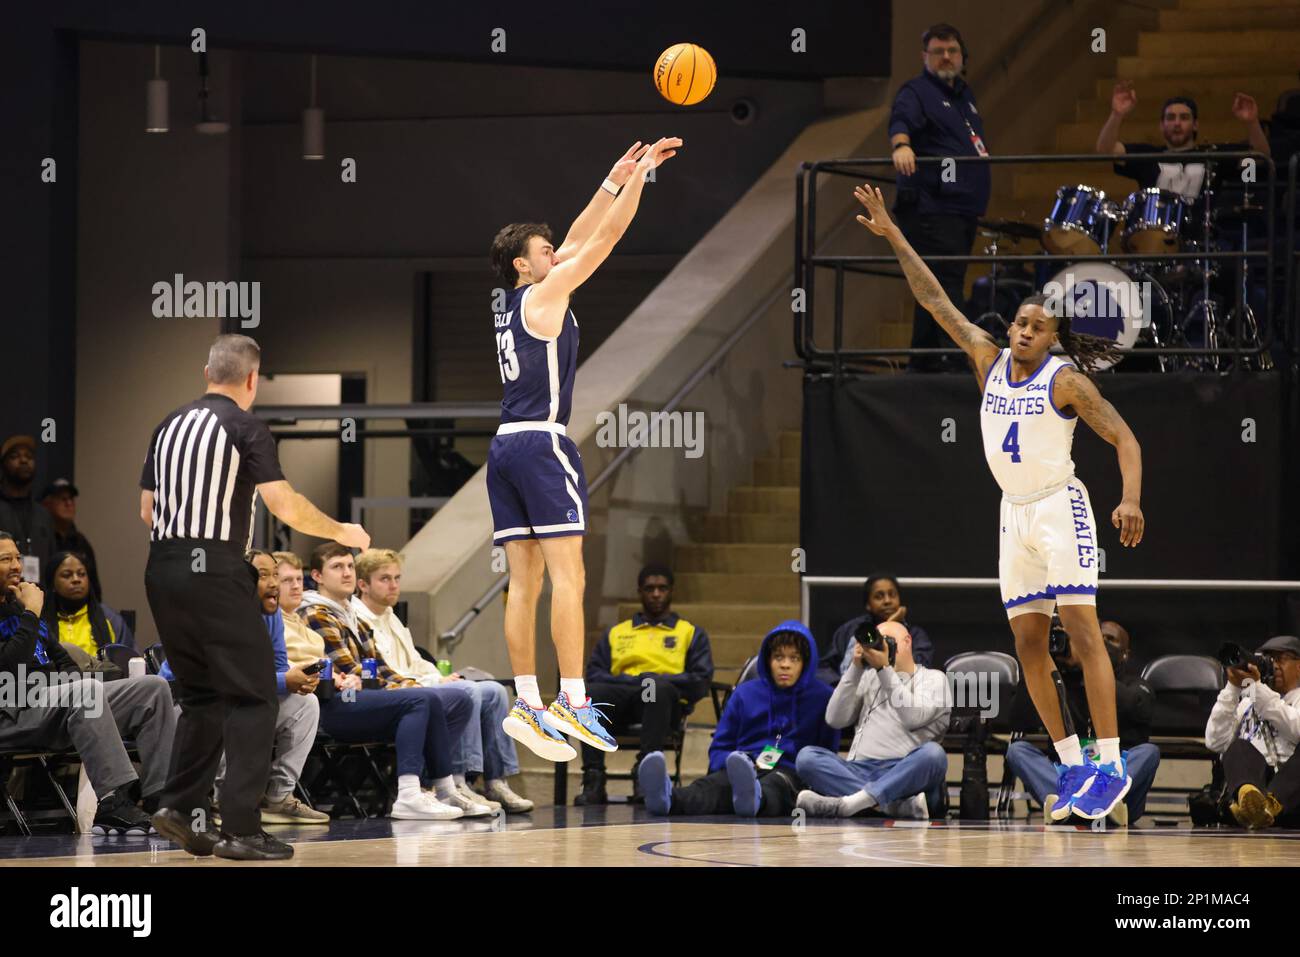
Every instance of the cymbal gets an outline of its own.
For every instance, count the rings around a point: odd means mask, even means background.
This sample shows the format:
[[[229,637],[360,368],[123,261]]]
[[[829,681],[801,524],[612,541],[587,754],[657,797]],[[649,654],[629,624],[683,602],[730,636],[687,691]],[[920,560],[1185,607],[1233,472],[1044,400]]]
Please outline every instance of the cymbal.
[[[1034,240],[1038,239],[1041,233],[1041,228],[1031,224],[1008,219],[985,219],[978,221],[978,227],[988,232],[1011,236],[1018,238]]]

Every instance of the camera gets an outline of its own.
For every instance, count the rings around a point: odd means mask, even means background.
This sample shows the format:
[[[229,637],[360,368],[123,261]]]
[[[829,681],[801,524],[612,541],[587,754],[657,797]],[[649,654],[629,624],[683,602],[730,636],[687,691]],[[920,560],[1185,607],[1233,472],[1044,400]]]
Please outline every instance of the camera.
[[[1275,675],[1275,668],[1273,659],[1269,656],[1252,653],[1240,645],[1232,642],[1227,642],[1222,645],[1216,656],[1219,662],[1226,668],[1236,668],[1244,670],[1252,663],[1258,669],[1261,681],[1266,684],[1272,685]]]
[[[870,619],[866,619],[858,626],[854,634],[854,639],[866,649],[878,651],[888,650],[888,663],[891,667],[896,663],[897,645],[896,640],[880,632]]]
[[[1062,625],[1058,615],[1054,613],[1051,619],[1048,646],[1049,654],[1054,660],[1063,661],[1071,656],[1069,637]]]

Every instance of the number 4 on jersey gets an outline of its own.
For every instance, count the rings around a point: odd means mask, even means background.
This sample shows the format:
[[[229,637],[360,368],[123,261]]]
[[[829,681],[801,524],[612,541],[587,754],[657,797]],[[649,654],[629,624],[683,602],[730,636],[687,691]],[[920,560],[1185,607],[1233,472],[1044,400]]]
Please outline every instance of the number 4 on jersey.
[[[1005,437],[1001,447],[1003,451],[1011,454],[1011,462],[1016,463],[1021,462],[1020,447],[1018,441],[1018,421],[1013,421]]]
[[[512,329],[496,333],[499,366],[503,383],[508,379],[513,381],[519,377],[519,362],[515,349]]]

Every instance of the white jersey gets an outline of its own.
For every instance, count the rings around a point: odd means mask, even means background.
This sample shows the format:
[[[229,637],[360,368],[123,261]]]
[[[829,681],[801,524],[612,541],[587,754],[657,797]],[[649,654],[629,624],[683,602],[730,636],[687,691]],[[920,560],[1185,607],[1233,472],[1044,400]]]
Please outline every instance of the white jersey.
[[[1035,496],[1061,486],[1073,476],[1072,443],[1077,414],[1067,416],[1054,405],[1051,396],[1052,383],[1061,369],[1072,364],[1066,360],[1049,354],[1035,373],[1020,382],[1013,382],[1009,349],[1003,349],[987,372],[981,408],[981,424],[985,453],[990,469],[1005,495],[1012,499]]]

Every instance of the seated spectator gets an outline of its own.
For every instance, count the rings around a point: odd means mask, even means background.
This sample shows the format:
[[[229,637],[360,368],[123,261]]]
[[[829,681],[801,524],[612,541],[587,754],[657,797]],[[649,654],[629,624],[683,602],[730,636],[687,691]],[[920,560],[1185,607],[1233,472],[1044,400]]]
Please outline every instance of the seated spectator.
[[[324,656],[330,659],[336,689],[345,692],[322,700],[320,728],[339,741],[393,740],[397,752],[398,796],[390,814],[393,818],[446,820],[491,815],[492,807],[461,795],[452,776],[451,749],[468,724],[473,708],[470,694],[453,686],[426,688],[391,669],[381,656],[368,625],[358,619],[350,601],[355,585],[354,560],[348,548],[329,541],[313,550],[311,572],[318,589],[304,594],[298,615],[318,640],[308,644],[298,635],[293,647],[311,651],[306,661],[289,660],[291,664],[308,664]],[[367,660],[374,661],[376,689],[362,687],[362,667]]]
[[[279,584],[275,561],[270,553],[255,549],[246,556],[258,573],[257,591],[261,610],[272,643],[279,700],[273,748],[273,758],[265,795],[259,804],[262,824],[293,824],[316,825],[329,823],[329,816],[303,804],[293,796],[304,765],[314,743],[319,719],[319,702],[313,693],[318,685],[318,675],[305,673],[301,666],[290,666],[285,648],[284,625],[278,604]],[[224,754],[215,781],[217,798],[212,804],[214,819],[219,817],[220,798],[226,775]],[[174,680],[170,668],[165,662],[160,672],[166,680]]]
[[[96,600],[102,602],[103,598],[94,550],[86,536],[75,527],[77,488],[67,478],[59,478],[48,484],[41,496],[41,503],[50,514],[54,527],[54,547],[56,551],[73,552],[81,556],[87,570],[92,594]]]
[[[1212,708],[1206,727],[1206,747],[1221,755],[1226,785],[1220,808],[1220,820],[1259,830],[1278,824],[1287,827],[1300,826],[1300,762],[1294,759],[1300,734],[1300,637],[1278,635],[1264,643],[1256,654],[1270,658],[1273,664],[1272,682],[1264,682],[1256,665],[1227,669],[1227,682]]]
[[[796,769],[796,757],[815,744],[832,750],[838,746],[838,733],[828,727],[823,717],[830,692],[816,679],[817,649],[811,633],[801,622],[792,620],[779,623],[762,641],[758,658],[758,678],[737,685],[721,716],[710,747],[709,773],[686,787],[674,787],[662,751],[651,752],[642,759],[637,770],[647,810],[654,815],[712,815],[732,813],[746,817],[779,817],[791,814],[802,783]]]
[[[100,649],[110,644],[120,643],[134,649],[134,636],[120,615],[110,607],[95,599],[90,590],[87,564],[78,553],[58,552],[51,557],[45,578],[45,591],[47,595],[43,617],[51,634],[57,633],[59,642],[75,645],[92,657],[97,657]]]
[[[1115,621],[1101,623],[1101,630],[1115,673],[1116,706],[1121,752],[1125,758],[1132,783],[1126,797],[1111,811],[1110,819],[1120,827],[1135,823],[1144,813],[1146,799],[1160,764],[1159,748],[1149,741],[1149,731],[1156,695],[1145,681],[1126,667],[1130,649],[1129,634]],[[1050,810],[1061,803],[1056,792],[1060,772],[1049,756],[1027,741],[1015,741],[1009,745],[1006,760],[1013,773],[1023,781],[1033,796],[1044,808],[1045,823],[1067,822],[1073,815],[1068,811],[1054,820]],[[1082,737],[1093,737],[1083,672],[1079,658],[1067,643],[1053,658],[1062,679],[1074,725]],[[1009,706],[1010,725],[1013,730],[1031,733],[1044,731],[1036,709],[1022,680]]]
[[[0,610],[0,672],[20,690],[16,704],[0,707],[0,749],[76,750],[99,800],[93,826],[96,833],[151,833],[150,816],[136,804],[137,795],[150,810],[155,808],[166,779],[177,721],[167,681],[156,675],[105,682],[83,676],[41,618],[45,597],[38,585],[22,581],[22,557],[11,534],[0,532],[0,581],[5,585]],[[140,756],[143,777],[137,774],[123,744],[123,737],[134,740]],[[44,686],[32,683],[37,673],[44,677]]]
[[[23,578],[34,583],[41,582],[49,560],[56,549],[54,526],[50,513],[32,501],[32,486],[36,465],[35,459],[36,443],[31,435],[17,435],[7,438],[0,448],[0,529],[12,535],[24,560]]]
[[[593,648],[584,677],[591,700],[609,704],[609,720],[615,732],[638,722],[641,726],[637,765],[649,753],[662,750],[683,709],[707,695],[714,669],[708,633],[671,611],[673,574],[665,565],[647,565],[638,574],[638,591],[643,611],[611,627]],[[583,743],[583,788],[574,803],[578,805],[607,804],[605,753]],[[637,769],[633,766],[634,801],[642,800]]]
[[[863,593],[865,613],[844,623],[834,633],[829,651],[819,671],[818,677],[834,688],[848,668],[854,653],[853,637],[860,623],[870,620],[875,626],[887,621],[900,621],[912,635],[913,661],[924,667],[931,667],[934,646],[925,630],[907,621],[908,608],[901,604],[901,592],[896,577],[888,574],[876,574],[866,580]]]
[[[495,681],[467,681],[458,674],[443,676],[436,666],[418,654],[411,633],[393,611],[400,598],[401,558],[395,550],[367,549],[355,559],[358,592],[350,600],[358,619],[370,628],[381,656],[396,673],[415,680],[424,688],[452,684],[471,693],[473,712],[469,722],[452,751],[452,770],[457,789],[467,800],[516,813],[532,811],[534,803],[514,793],[504,778],[520,773],[514,740],[501,727],[512,703],[507,687]],[[486,779],[482,794],[471,789],[470,779],[481,774]]]
[[[850,665],[833,692],[826,713],[826,722],[834,729],[857,724],[847,760],[834,750],[822,747],[805,748],[797,757],[797,771],[810,788],[798,795],[798,806],[813,816],[846,817],[874,808],[893,818],[926,819],[943,806],[947,759],[940,742],[950,718],[948,685],[943,673],[917,664],[912,656],[911,633],[900,621],[885,621],[876,627],[886,643],[882,649],[870,648],[855,639]]]

